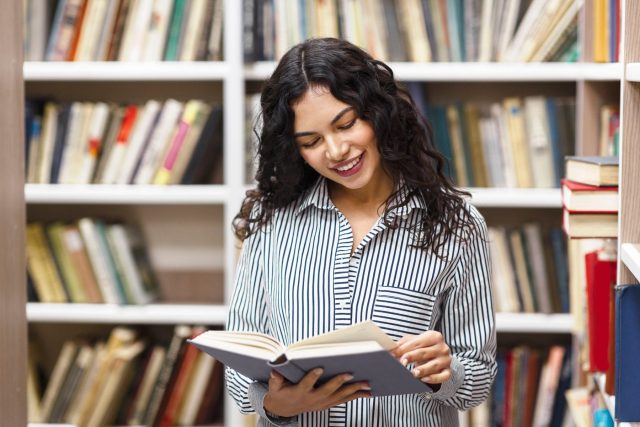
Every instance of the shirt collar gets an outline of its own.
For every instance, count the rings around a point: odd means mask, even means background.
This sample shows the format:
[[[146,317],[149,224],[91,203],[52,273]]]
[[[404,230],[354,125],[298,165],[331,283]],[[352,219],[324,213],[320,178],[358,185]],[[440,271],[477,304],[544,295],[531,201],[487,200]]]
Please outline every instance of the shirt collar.
[[[299,206],[295,214],[298,215],[308,207],[313,205],[320,209],[324,209],[326,210],[336,208],[330,199],[326,179],[321,175],[316,181],[313,186],[309,188],[303,197],[302,202]]]
[[[327,181],[325,177],[320,176],[314,184],[305,194],[295,214],[298,215],[307,208],[312,205],[318,208],[327,210],[336,208],[329,196]],[[416,192],[409,199],[405,205],[394,208],[390,213],[392,217],[399,216],[405,217],[409,215],[413,209],[418,209],[427,210],[427,206],[423,197],[420,193]],[[406,184],[403,178],[401,178],[398,186],[400,190],[391,202],[394,205],[406,199],[411,190]]]

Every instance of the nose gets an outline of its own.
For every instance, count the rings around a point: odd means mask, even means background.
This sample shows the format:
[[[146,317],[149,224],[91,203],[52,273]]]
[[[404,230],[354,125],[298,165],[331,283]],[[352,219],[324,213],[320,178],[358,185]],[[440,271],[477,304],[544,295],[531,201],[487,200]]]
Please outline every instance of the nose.
[[[326,153],[328,159],[332,161],[340,161],[344,159],[347,154],[349,150],[349,144],[343,141],[338,138],[332,137],[326,137],[326,144],[327,148]]]

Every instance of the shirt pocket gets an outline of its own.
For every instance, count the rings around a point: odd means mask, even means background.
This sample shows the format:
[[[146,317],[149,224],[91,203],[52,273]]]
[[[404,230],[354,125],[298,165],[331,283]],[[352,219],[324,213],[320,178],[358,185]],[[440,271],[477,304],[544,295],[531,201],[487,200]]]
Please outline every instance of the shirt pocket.
[[[431,329],[432,317],[437,298],[434,296],[417,291],[393,286],[379,286],[377,292],[372,318],[375,323],[389,335],[394,339],[398,339],[407,334],[417,335]]]

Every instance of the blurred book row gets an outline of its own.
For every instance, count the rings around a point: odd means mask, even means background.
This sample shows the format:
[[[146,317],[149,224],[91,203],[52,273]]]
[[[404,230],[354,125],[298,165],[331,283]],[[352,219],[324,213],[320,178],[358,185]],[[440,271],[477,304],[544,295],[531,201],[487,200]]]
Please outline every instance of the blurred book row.
[[[70,102],[40,101],[31,99],[26,102],[26,167],[28,183],[95,184],[191,184],[210,183],[216,169],[220,169],[222,153],[222,109],[220,105],[211,105],[200,100],[178,101],[172,98],[165,101],[150,100],[142,105],[120,105],[101,102]]]
[[[496,312],[556,313],[569,312],[568,267],[566,261],[566,245],[561,228],[546,229],[539,223],[531,222],[518,227],[488,227],[489,243],[491,252],[493,293]]]
[[[222,0],[25,0],[24,48],[25,60],[34,61],[217,61],[222,59],[221,47],[223,19]]]
[[[567,414],[567,404],[564,396],[571,384],[572,372],[571,363],[571,349],[557,344],[547,348],[539,348],[521,345],[516,347],[497,349],[497,374],[488,400],[477,407],[469,410],[470,426],[539,426],[562,427]]]
[[[577,36],[578,15],[584,0],[558,0],[550,3],[546,0],[401,0],[313,0],[302,2],[295,0],[245,0],[243,4],[244,35],[243,40],[245,61],[275,60],[281,57],[290,47],[310,37],[336,37],[348,40],[362,47],[376,58],[387,61],[437,61],[441,62],[480,61],[552,61],[575,62],[579,55]]]
[[[92,218],[83,218],[71,223],[56,222],[45,224],[37,222],[28,224],[26,237],[29,301],[46,303],[62,303],[66,302],[85,303],[145,304],[158,298],[158,287],[140,230],[131,224],[112,223],[108,224],[101,220]]]
[[[28,406],[30,422],[67,423],[82,427],[113,425],[180,426],[205,425],[221,419],[223,368],[219,362],[188,344],[185,340],[203,332],[205,328],[180,325],[174,328],[172,336],[167,340],[158,339],[152,340],[127,327],[114,327],[107,340],[82,338],[66,340],[60,350],[50,375],[43,375],[38,348],[33,342],[30,349],[28,377]]]

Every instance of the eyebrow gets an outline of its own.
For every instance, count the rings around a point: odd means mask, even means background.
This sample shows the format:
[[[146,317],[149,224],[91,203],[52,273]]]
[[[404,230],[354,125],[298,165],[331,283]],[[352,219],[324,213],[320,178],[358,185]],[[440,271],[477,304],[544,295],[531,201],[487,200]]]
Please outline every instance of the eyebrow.
[[[347,107],[342,110],[334,117],[330,123],[331,125],[335,124],[338,121],[347,113],[354,110],[354,107]],[[306,131],[304,132],[298,132],[294,134],[295,138],[299,137],[313,135],[317,133],[315,132],[310,131]]]

